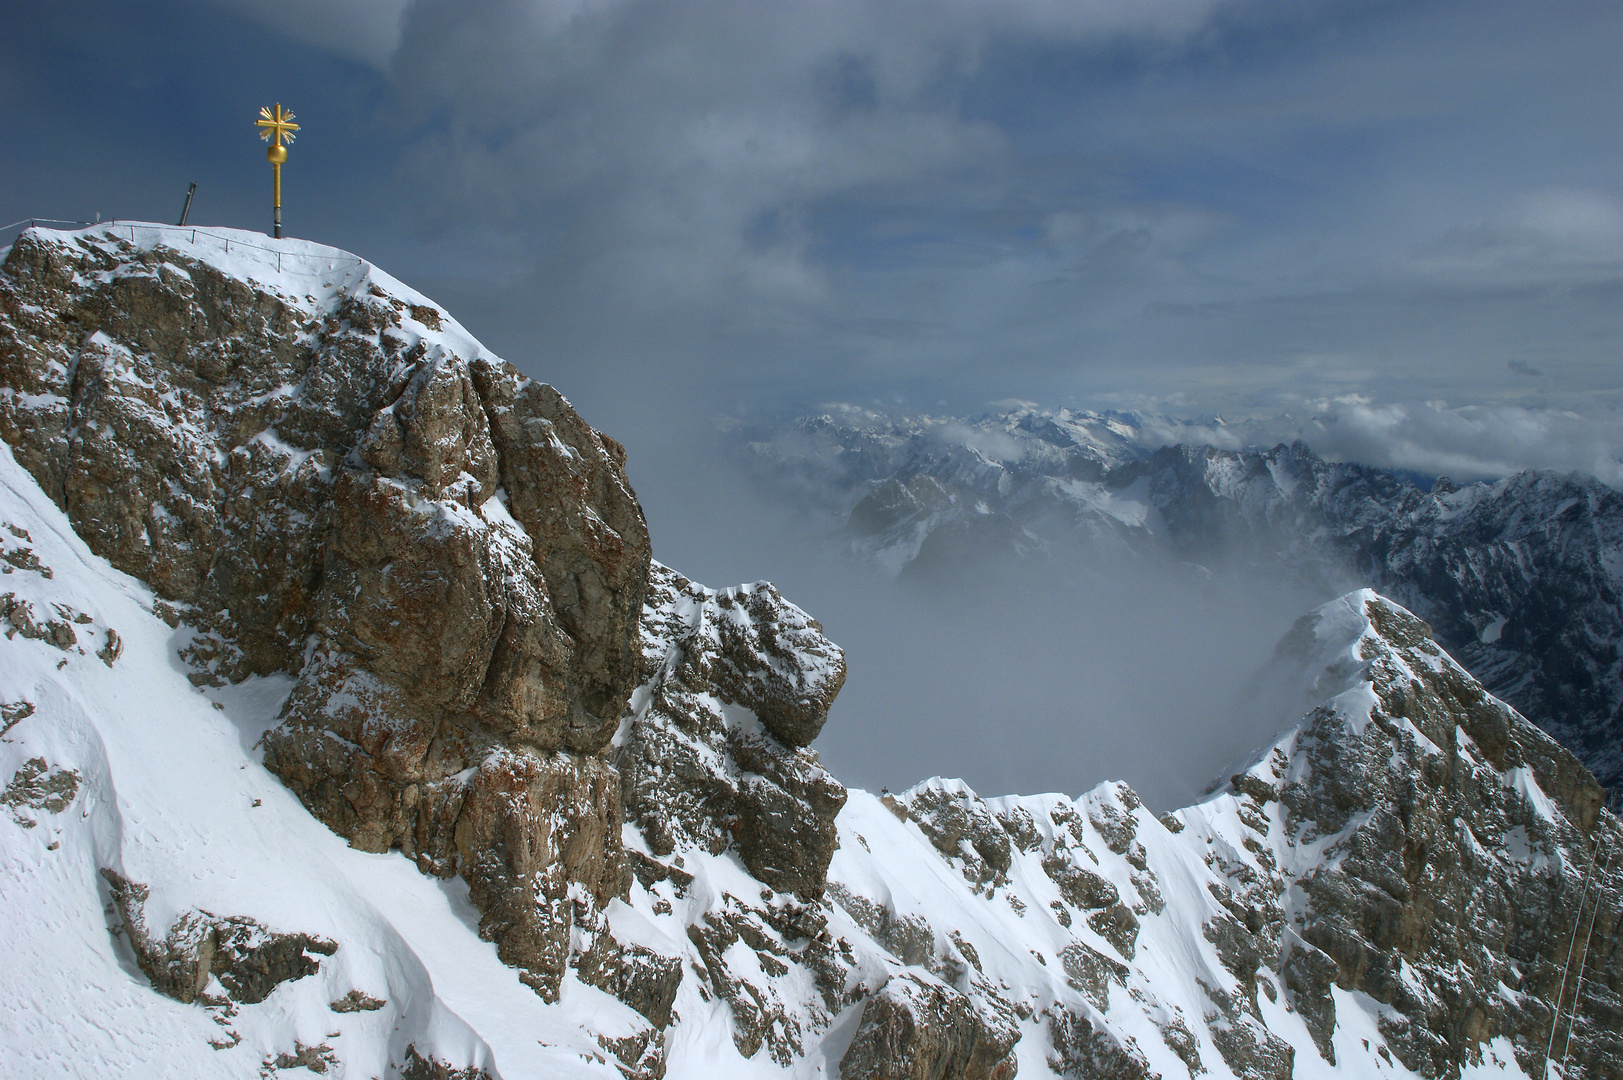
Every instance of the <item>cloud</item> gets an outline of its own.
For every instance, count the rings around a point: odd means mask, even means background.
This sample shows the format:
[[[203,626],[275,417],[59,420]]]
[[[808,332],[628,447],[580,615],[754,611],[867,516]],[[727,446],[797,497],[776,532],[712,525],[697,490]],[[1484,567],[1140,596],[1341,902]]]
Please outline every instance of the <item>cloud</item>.
[[[948,420],[931,428],[929,434],[935,440],[948,446],[962,445],[974,450],[989,460],[1004,463],[1018,462],[1024,455],[1027,448],[1023,441],[1005,432],[974,427],[957,420]]]
[[[399,152],[376,202],[397,216],[396,269],[464,308],[488,312],[480,327],[519,362],[615,412],[629,393],[737,396],[797,410],[826,397],[966,400],[1182,389],[1201,399],[1194,411],[1235,410],[1264,391],[1481,401],[1529,385],[1512,360],[1545,372],[1543,390],[1573,398],[1593,388],[1623,334],[1612,291],[1622,289],[1615,143],[1605,112],[1572,104],[1607,99],[1614,64],[1591,57],[1616,17],[1582,1],[1532,15],[1516,3],[1367,7],[1328,1],[1285,7],[1232,0],[1093,2],[946,0],[928,7],[844,0],[791,4],[625,0],[358,0],[295,13],[255,0],[217,1],[385,68],[389,75],[372,126]]]
[[[1500,478],[1528,469],[1587,474],[1613,486],[1623,486],[1623,393],[1595,396],[1583,407],[1554,407],[1519,404],[1452,404],[1439,400],[1380,399],[1356,393],[1316,398],[1281,392],[1251,412],[1210,419],[1183,419],[1191,403],[1185,395],[1116,394],[1085,404],[1134,413],[1146,445],[1195,444],[1231,450],[1264,447],[1301,438],[1323,457],[1467,481]],[[1537,377],[1539,370],[1512,362],[1512,368]]]
[[[1592,276],[1598,273],[1615,278],[1623,266],[1623,207],[1605,192],[1579,189],[1545,189],[1522,195],[1512,207],[1492,217],[1452,226],[1435,239],[1416,248],[1414,264],[1421,273],[1522,278]]]
[[[713,586],[766,576],[815,617],[846,652],[849,675],[815,748],[829,768],[846,783],[899,789],[932,775],[962,776],[982,792],[1082,791],[1106,779],[1126,779],[1157,809],[1184,805],[1225,766],[1272,735],[1277,718],[1233,707],[1245,684],[1295,618],[1338,592],[1275,575],[1261,576],[1219,567],[1211,574],[1157,556],[1060,558],[1028,566],[1011,565],[989,550],[968,572],[923,582],[900,581],[840,553],[826,485],[765,491],[748,483],[699,447],[696,436],[680,462],[687,475],[640,488],[660,559]],[[785,455],[816,458],[821,469],[839,470],[840,456],[827,442],[789,434],[776,445]],[[838,409],[842,421],[871,419],[860,406]]]
[[[216,5],[255,20],[280,36],[359,61],[377,70],[383,70],[400,43],[403,22],[412,0],[248,0],[210,0]]]
[[[1309,443],[1326,456],[1465,480],[1503,477],[1528,468],[1589,474],[1612,486],[1623,486],[1623,403],[1602,403],[1586,415],[1569,409],[1543,409],[1512,405],[1453,406],[1437,401],[1408,404],[1380,404],[1357,397],[1321,403],[1318,413],[1301,431]]]
[[[1196,37],[1220,6],[1216,1],[1120,3],[946,2],[926,8],[845,0],[800,4],[725,2],[679,5],[624,0],[566,3],[420,1],[411,7],[390,69],[405,116],[401,131],[411,145],[405,165],[420,227],[452,231],[469,225],[522,232],[534,240],[540,289],[569,317],[612,308],[618,325],[658,326],[665,341],[735,335],[816,339],[833,350],[916,333],[936,317],[935,304],[892,303],[875,312],[862,298],[878,299],[867,276],[891,262],[995,267],[1001,260],[1002,214],[1019,182],[1020,153],[1003,121],[978,114],[971,99],[993,53],[1034,48],[1175,47]],[[1118,220],[1100,216],[1101,242],[1162,248],[1186,224],[1171,210],[1149,210]],[[923,319],[895,318],[910,307]]]
[[[624,390],[628,377],[795,402],[909,393],[932,400],[1183,388],[1225,411],[1292,376],[1297,393],[1390,395],[1484,400],[1528,384],[1511,360],[1544,371],[1548,392],[1579,395],[1595,387],[1622,341],[1623,221],[1617,112],[1593,107],[1623,92],[1609,45],[1621,26],[1616,6],[1582,0],[1535,10],[1504,0],[1465,5],[1254,4],[1244,0],[946,0],[926,6],[835,0],[789,4],[628,0],[214,0],[283,34],[387,70],[361,128],[390,148],[372,199],[393,227],[397,269],[462,305],[489,309],[488,334],[521,343],[520,363],[547,361],[556,375]]]

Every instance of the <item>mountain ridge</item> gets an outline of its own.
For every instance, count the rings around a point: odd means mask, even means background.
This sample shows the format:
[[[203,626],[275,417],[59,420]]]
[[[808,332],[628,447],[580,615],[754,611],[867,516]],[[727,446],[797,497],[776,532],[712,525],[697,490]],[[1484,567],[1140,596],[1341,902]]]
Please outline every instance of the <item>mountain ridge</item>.
[[[1211,798],[1159,819],[1122,783],[1081,794],[983,799],[961,782],[933,780],[892,796],[844,789],[811,749],[844,680],[844,656],[818,623],[765,582],[710,590],[653,561],[618,444],[587,426],[558,393],[505,367],[425,300],[366,267],[300,294],[269,268],[100,231],[29,231],[0,264],[0,496],[5,664],[0,664],[0,844],[8,924],[0,1029],[15,1074],[268,1076],[290,1070],[434,1080],[538,1076],[760,1076],[1009,1080],[1014,1076],[1543,1075],[1545,1032],[1566,1034],[1559,1068],[1605,1076],[1623,1063],[1623,959],[1616,950],[1623,882],[1584,866],[1623,837],[1588,769],[1450,661],[1421,620],[1373,592],[1353,592],[1305,617],[1277,652],[1281,735]],[[1597,926],[1575,969],[1554,960],[1569,931]],[[337,269],[327,253],[284,241],[285,254],[320,260],[310,286]]]
[[[821,507],[851,553],[899,576],[951,581],[1006,556],[1034,565],[1083,568],[1099,556],[1153,554],[1214,568],[1236,563],[1265,575],[1286,573],[1326,596],[1369,585],[1397,598],[1436,626],[1442,642],[1492,689],[1576,750],[1608,787],[1623,789],[1623,494],[1593,478],[1534,471],[1463,485],[1440,477],[1429,492],[1392,470],[1321,459],[1302,441],[1249,451],[1180,444],[1149,447],[1131,415],[1019,408],[974,422],[870,416],[849,425],[830,414],[740,433],[740,444],[769,489]]]

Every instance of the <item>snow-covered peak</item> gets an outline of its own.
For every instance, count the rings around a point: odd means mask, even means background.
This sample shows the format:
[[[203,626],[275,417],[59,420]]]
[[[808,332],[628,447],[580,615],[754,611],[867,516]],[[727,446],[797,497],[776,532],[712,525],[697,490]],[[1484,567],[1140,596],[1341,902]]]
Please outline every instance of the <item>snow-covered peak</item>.
[[[146,222],[112,222],[75,230],[27,229],[18,241],[102,253],[105,267],[82,274],[73,284],[85,288],[136,276],[188,275],[188,267],[170,256],[191,260],[270,295],[306,316],[321,318],[340,310],[347,301],[393,307],[401,316],[402,328],[413,340],[440,346],[466,360],[492,356],[465,328],[424,295],[365,260],[347,251],[312,241],[288,238],[276,239],[257,232],[216,227],[182,227]]]

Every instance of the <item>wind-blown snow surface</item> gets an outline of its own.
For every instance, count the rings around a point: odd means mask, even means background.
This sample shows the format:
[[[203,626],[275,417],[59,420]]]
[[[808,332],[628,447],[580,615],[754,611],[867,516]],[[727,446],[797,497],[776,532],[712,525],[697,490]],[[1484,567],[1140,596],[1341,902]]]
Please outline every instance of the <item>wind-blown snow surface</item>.
[[[0,699],[10,707],[0,754],[0,778],[14,778],[32,758],[78,778],[66,806],[15,801],[0,821],[0,1066],[6,1077],[253,1077],[278,1057],[316,1046],[333,1076],[396,1076],[409,1044],[419,1053],[508,1077],[616,1076],[595,1039],[639,1026],[622,1004],[570,977],[558,1005],[544,1005],[478,936],[464,886],[423,876],[403,856],[356,853],[321,825],[261,766],[253,744],[276,715],[289,684],[265,679],[217,690],[194,688],[175,655],[184,635],[153,616],[150,590],[93,556],[8,451],[0,454],[0,508],[9,569],[2,590],[31,607],[36,622],[71,626],[74,645],[14,633],[0,644]],[[1228,879],[1209,865],[1256,863],[1240,795],[1227,793],[1178,813],[1175,835],[1122,785],[1104,785],[1075,801],[1056,795],[992,799],[983,804],[1000,819],[1030,822],[1005,871],[972,881],[979,856],[968,840],[950,861],[895,800],[855,791],[839,821],[841,844],[830,873],[829,933],[853,944],[854,975],[871,992],[894,978],[992,988],[1016,1008],[1019,1076],[1053,1076],[1050,1018],[1059,1006],[1095,1020],[1133,1048],[1153,1073],[1186,1076],[1194,1059],[1213,1078],[1232,1075],[1210,1040],[1211,989],[1240,991],[1202,927],[1224,910],[1213,894]],[[274,931],[304,933],[339,943],[313,975],[280,984],[262,1003],[225,1008],[183,1004],[152,991],[118,930],[102,868],[151,887],[145,918],[159,933],[185,910],[250,917]],[[682,983],[668,1040],[670,1076],[832,1077],[862,1014],[858,1001],[809,1039],[804,1057],[782,1068],[766,1053],[740,1058],[728,1007],[690,974]],[[683,929],[728,900],[760,891],[733,856],[684,852],[694,882],[661,904],[670,886],[639,887],[609,911],[617,936],[697,959]],[[1295,1076],[1411,1075],[1367,1049],[1382,1046],[1375,1001],[1336,989],[1335,1069],[1318,1054],[1309,1031],[1266,970],[1257,1014],[1295,1053]],[[1352,599],[1320,624],[1320,651],[1303,670],[1342,672],[1343,685],[1297,688],[1357,720],[1372,704],[1354,649],[1368,628]],[[1078,916],[1072,926],[1050,860],[1082,862],[1124,898],[1145,897],[1135,949]],[[909,806],[975,797],[960,783],[933,780],[902,796]],[[784,975],[759,974],[787,1002],[813,997],[797,964]],[[1125,990],[1080,971],[1078,944],[1125,974]],[[1481,1075],[1521,1075],[1502,1039],[1488,1046]],[[335,1013],[330,1006],[354,990],[387,1003],[378,1011]],[[1307,864],[1336,838],[1277,855]],[[122,655],[104,662],[109,630],[116,631]],[[1183,1057],[1162,1032],[1189,1033]]]
[[[397,1076],[408,1047],[458,1066],[493,1066],[507,1077],[615,1077],[591,1033],[635,1027],[625,1006],[595,989],[571,982],[558,1006],[545,1006],[476,934],[477,919],[462,883],[429,878],[400,856],[356,852],[317,821],[262,765],[254,744],[279,711],[291,680],[252,680],[216,691],[194,688],[175,654],[185,635],[153,617],[151,590],[94,557],[35,483],[0,446],[0,516],[7,553],[29,549],[51,576],[9,564],[0,591],[30,605],[38,621],[66,623],[78,641],[67,649],[14,633],[0,643],[0,702],[32,704],[34,712],[10,724],[0,745],[0,778],[9,781],[33,758],[79,778],[71,802],[58,812],[18,804],[0,821],[0,1073],[8,1077],[259,1077],[262,1063],[303,1046],[330,1047],[338,1077]],[[236,1012],[179,1003],[152,990],[117,928],[103,867],[151,887],[145,918],[159,934],[183,911],[250,917],[274,931],[306,933],[340,943],[316,974],[280,985],[260,1004],[235,1006]],[[386,1003],[380,1010],[337,1013],[329,1007],[354,989]],[[110,666],[96,655],[115,630],[123,652]]]

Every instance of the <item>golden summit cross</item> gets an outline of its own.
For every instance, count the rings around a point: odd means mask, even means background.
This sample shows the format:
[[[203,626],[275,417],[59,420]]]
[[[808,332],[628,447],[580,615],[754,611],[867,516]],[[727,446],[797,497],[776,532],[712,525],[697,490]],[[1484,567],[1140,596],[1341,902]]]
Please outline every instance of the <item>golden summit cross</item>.
[[[293,142],[300,125],[293,123],[294,114],[277,103],[271,108],[262,107],[256,125],[260,130],[260,137],[271,144],[267,149],[267,158],[273,166],[274,188],[273,213],[273,236],[278,239],[282,237],[281,210],[281,167],[287,158],[286,145]]]

